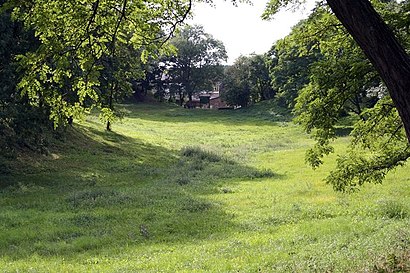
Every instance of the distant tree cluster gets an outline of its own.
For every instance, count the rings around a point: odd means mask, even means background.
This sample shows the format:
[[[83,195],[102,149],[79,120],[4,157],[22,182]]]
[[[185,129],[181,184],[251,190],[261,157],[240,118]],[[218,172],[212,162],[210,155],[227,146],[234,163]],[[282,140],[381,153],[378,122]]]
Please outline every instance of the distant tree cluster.
[[[266,55],[259,55],[253,54],[249,56],[240,56],[232,66],[226,67],[223,82],[223,92],[222,96],[227,103],[231,105],[245,107],[253,103],[274,98],[275,92],[271,85],[271,78],[269,74],[269,67],[267,62],[268,60]]]
[[[186,101],[192,101],[194,95],[203,91],[210,91],[214,85],[221,81],[223,77],[223,67],[222,63],[227,60],[227,55],[225,47],[222,42],[214,38],[209,34],[204,31],[203,27],[198,25],[192,26],[187,25],[180,30],[170,41],[170,45],[173,47],[174,51],[170,53],[150,62],[152,69],[148,71],[144,81],[148,89],[161,101],[166,99],[169,101],[177,102],[181,105]]]

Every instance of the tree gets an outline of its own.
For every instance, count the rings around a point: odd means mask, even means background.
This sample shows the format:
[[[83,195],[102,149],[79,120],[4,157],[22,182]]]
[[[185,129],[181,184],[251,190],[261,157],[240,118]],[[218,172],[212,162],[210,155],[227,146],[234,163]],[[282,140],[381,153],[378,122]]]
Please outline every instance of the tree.
[[[410,144],[410,91],[410,58],[391,30],[376,11],[369,0],[325,0],[336,16],[358,44],[375,68],[386,85],[396,108],[397,108],[405,129],[408,141]],[[264,17],[267,18],[276,13],[280,7],[292,4],[299,4],[304,0],[271,0],[268,4]]]
[[[256,54],[252,54],[249,56],[250,60],[249,75],[249,79],[251,86],[251,98],[253,102],[256,102],[271,99],[275,96],[275,92],[271,85],[271,79],[268,66],[268,59],[266,55]]]
[[[14,156],[16,148],[22,147],[41,151],[44,147],[44,139],[43,132],[45,128],[50,128],[50,123],[48,119],[49,111],[48,107],[32,107],[27,99],[21,96],[17,87],[18,81],[22,74],[19,68],[16,56],[38,49],[39,43],[32,31],[25,30],[21,23],[12,21],[10,12],[4,12],[0,14],[0,119],[0,139],[1,153],[0,157],[5,156]]]
[[[315,167],[321,164],[323,155],[333,152],[329,141],[337,136],[337,125],[342,113],[355,112],[359,118],[354,127],[352,142],[347,154],[339,157],[337,167],[326,180],[338,190],[349,190],[366,182],[381,182],[388,171],[401,164],[410,156],[409,146],[402,122],[389,96],[380,92],[374,96],[375,90],[383,90],[383,85],[374,68],[334,16],[326,6],[318,6],[308,20],[304,22],[303,32],[296,28],[292,34],[292,38],[295,43],[300,45],[300,52],[318,49],[322,57],[310,65],[309,74],[309,82],[299,93],[295,110],[298,115],[297,119],[305,128],[309,132],[313,132],[317,142],[314,148],[308,151],[307,158],[311,165]],[[393,23],[402,21],[400,14],[406,6],[391,2],[389,3],[380,3],[376,6],[395,28],[396,33],[403,32],[402,24]]]
[[[293,108],[295,104],[295,100],[298,96],[299,92],[305,85],[309,83],[309,73],[310,67],[314,62],[320,58],[320,54],[317,49],[313,49],[313,46],[309,40],[308,45],[301,46],[298,41],[299,39],[295,36],[302,31],[306,25],[304,20],[294,27],[292,33],[283,39],[277,41],[268,53],[269,59],[269,69],[272,87],[276,92],[276,99],[281,106]]]
[[[173,89],[180,94],[180,102],[185,95],[192,101],[192,97],[195,92],[202,91],[210,88],[215,82],[220,80],[223,73],[221,62],[227,59],[226,51],[222,42],[215,39],[204,31],[203,26],[186,26],[171,40],[171,44],[177,49],[176,54],[168,58],[167,62],[168,70],[168,77]]]
[[[410,57],[406,52],[404,48],[398,41],[391,30],[385,23],[368,0],[327,0],[327,2],[335,14],[362,49],[380,75],[387,87],[391,97],[402,120],[407,136],[409,143],[410,141]]]
[[[243,56],[239,56],[235,61],[233,65],[226,68],[223,83],[223,91],[222,96],[224,100],[230,105],[246,107],[250,103],[251,99],[251,86],[249,80],[249,58]]]
[[[269,99],[274,97],[275,93],[271,86],[271,80],[269,73],[266,56],[262,55],[253,54],[249,56],[241,56],[235,60],[235,63],[231,66],[226,68],[223,82],[224,90],[222,95],[227,103],[231,105],[237,105],[245,107],[251,103],[260,102],[258,101]]]
[[[93,107],[99,107],[107,118],[111,116],[114,94],[124,90],[124,78],[129,83],[130,75],[125,75],[132,65],[127,48],[131,48],[138,55],[134,62],[146,62],[150,56],[155,57],[170,49],[165,45],[174,32],[176,28],[189,14],[191,7],[191,1],[151,0],[146,1],[140,0],[135,1],[125,0],[98,0],[68,1],[62,0],[48,1],[40,0],[28,1],[8,0],[2,6],[2,10],[12,10],[16,20],[22,22],[26,28],[32,29],[40,42],[40,46],[34,51],[23,54],[19,57],[20,65],[24,72],[19,85],[21,92],[28,97],[33,105],[47,105],[50,109],[50,117],[56,126],[64,124],[73,117],[80,116]],[[112,77],[104,84],[104,70],[108,71]],[[101,90],[102,84],[109,90]],[[101,97],[103,93],[107,95],[105,100]],[[124,60],[128,61],[126,65],[121,65]],[[134,74],[142,75],[141,70]]]
[[[131,96],[133,89],[133,82],[137,79],[144,78],[143,65],[140,58],[140,53],[129,44],[120,43],[116,47],[116,49],[111,51],[109,55],[104,54],[98,63],[104,68],[100,72],[99,81],[99,85],[96,89],[99,99],[99,105],[101,109],[100,119],[106,123],[106,130],[111,132],[111,125],[118,117],[121,118],[121,112],[116,111],[115,104]]]

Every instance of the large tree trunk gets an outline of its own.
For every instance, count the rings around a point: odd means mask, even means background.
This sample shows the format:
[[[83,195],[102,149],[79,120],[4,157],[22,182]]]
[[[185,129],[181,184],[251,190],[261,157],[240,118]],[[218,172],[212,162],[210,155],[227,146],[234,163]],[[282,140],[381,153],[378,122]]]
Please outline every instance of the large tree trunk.
[[[376,69],[385,83],[402,119],[409,143],[410,141],[410,57],[406,53],[404,49],[399,43],[392,32],[379,15],[368,0],[327,0],[327,2],[336,16],[346,28],[364,52]]]

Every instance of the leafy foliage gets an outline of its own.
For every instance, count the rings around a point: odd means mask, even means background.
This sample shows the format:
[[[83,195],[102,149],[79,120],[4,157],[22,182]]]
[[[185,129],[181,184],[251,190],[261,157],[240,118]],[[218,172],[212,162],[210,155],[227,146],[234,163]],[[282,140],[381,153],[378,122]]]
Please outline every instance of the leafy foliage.
[[[23,94],[28,96],[32,104],[37,106],[46,105],[50,108],[50,117],[56,126],[67,123],[67,119],[80,116],[94,106],[111,109],[114,93],[129,93],[130,79],[142,75],[136,64],[147,61],[149,56],[156,56],[161,52],[167,49],[162,47],[180,22],[188,15],[191,5],[190,1],[153,0],[147,1],[90,0],[78,1],[46,1],[40,0],[25,2],[10,0],[4,6],[13,9],[14,18],[24,23],[25,27],[34,31],[41,44],[35,51],[24,54],[19,57],[20,63],[25,72],[19,84]],[[111,75],[111,79],[107,79],[107,75]],[[106,91],[107,84],[111,85]]]
[[[222,95],[224,99],[228,104],[233,105],[239,105],[245,107],[250,103],[251,97],[251,85],[249,81],[248,82],[249,75],[248,71],[249,67],[249,59],[244,56],[240,56],[235,62],[232,66],[226,68],[225,72],[225,76],[223,84],[224,86],[224,91]]]
[[[281,8],[290,6],[291,8],[295,9],[301,5],[302,4],[306,2],[306,0],[269,0],[266,6],[263,16],[264,19],[269,19],[273,17]]]
[[[224,90],[222,95],[227,103],[231,105],[238,105],[246,107],[251,103],[253,103],[269,99],[274,97],[275,93],[270,84],[270,78],[266,56],[254,54],[250,56],[240,56],[233,65],[225,69],[225,76],[223,82],[223,86]]]
[[[313,49],[311,45],[307,45],[306,48],[299,45],[294,36],[298,33],[301,33],[295,29],[300,29],[301,32],[305,26],[306,25],[302,22],[297,25],[292,33],[283,39],[277,42],[268,53],[269,58],[269,62],[268,62],[272,88],[276,91],[276,95],[275,99],[282,105],[286,107],[293,108],[296,102],[295,101],[301,89],[309,82],[311,64],[320,59],[320,55],[317,49]]]
[[[410,156],[410,147],[403,129],[403,125],[399,116],[390,99],[391,98],[385,97],[378,102],[375,107],[367,110],[362,115],[364,118],[356,123],[352,134],[353,140],[346,156],[339,156],[337,163],[337,168],[326,180],[333,185],[335,189],[344,191],[349,190],[354,190],[356,186],[372,182],[377,183],[381,183],[388,172],[398,166],[402,166]]]
[[[282,65],[292,59],[277,54],[279,58],[271,69],[274,85],[278,82],[292,82],[295,77],[292,72],[298,76],[298,71],[305,71],[301,83],[292,85],[299,89],[294,111],[297,116],[296,121],[304,126],[305,130],[313,135],[317,142],[315,146],[307,152],[306,159],[312,167],[316,168],[323,163],[323,157],[335,151],[330,143],[337,137],[340,120],[347,115],[357,116],[352,133],[352,143],[346,155],[339,157],[337,167],[326,180],[333,185],[336,190],[347,191],[352,190],[366,182],[372,182],[381,183],[387,172],[404,163],[409,156],[409,148],[401,121],[391,101],[381,80],[373,67],[353,40],[347,33],[327,6],[318,5],[308,19],[300,23],[293,30],[291,34],[276,45],[277,50],[287,52],[297,60],[295,69],[287,70],[291,65]],[[399,26],[407,7],[406,3],[399,4],[393,1],[381,2],[375,1],[375,7],[379,9],[381,14],[389,18],[387,22],[396,22],[393,26]],[[290,98],[294,97],[296,92],[286,89],[279,93]],[[407,28],[395,29],[399,33],[405,33]]]
[[[50,125],[48,118],[49,111],[46,107],[36,108],[32,107],[26,98],[21,96],[19,91],[16,86],[21,75],[21,72],[15,58],[16,56],[36,49],[39,45],[38,40],[34,37],[33,32],[24,30],[22,24],[11,20],[11,16],[10,12],[5,12],[0,14],[0,82],[0,144],[2,152],[0,156],[14,157],[17,148],[27,148],[44,152],[46,139],[43,133]]]
[[[221,79],[223,71],[221,63],[227,59],[226,50],[222,42],[214,38],[209,34],[204,31],[203,27],[198,25],[192,26],[187,25],[171,40],[171,44],[176,48],[177,54],[165,59],[167,69],[169,85],[172,95],[178,94],[181,103],[186,95],[191,101],[193,95],[198,92],[211,89],[212,85]]]

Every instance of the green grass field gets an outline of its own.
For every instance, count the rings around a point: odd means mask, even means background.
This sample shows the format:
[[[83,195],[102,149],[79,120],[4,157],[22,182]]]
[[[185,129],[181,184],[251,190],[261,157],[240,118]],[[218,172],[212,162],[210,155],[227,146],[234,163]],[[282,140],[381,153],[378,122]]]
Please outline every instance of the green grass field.
[[[334,165],[336,156],[329,157],[323,167],[313,172],[304,162],[304,152],[313,142],[300,128],[289,121],[284,113],[266,103],[249,109],[236,111],[187,110],[166,105],[125,105],[126,118],[120,123],[114,124],[112,133],[104,132],[103,125],[93,116],[68,131],[65,141],[53,144],[48,156],[21,156],[12,166],[12,173],[0,175],[0,272],[405,272],[409,270],[410,228],[410,187],[409,166],[403,167],[390,174],[382,185],[366,185],[358,192],[349,195],[334,192],[323,180]],[[342,151],[347,143],[348,138],[341,138],[335,144],[336,150]]]

